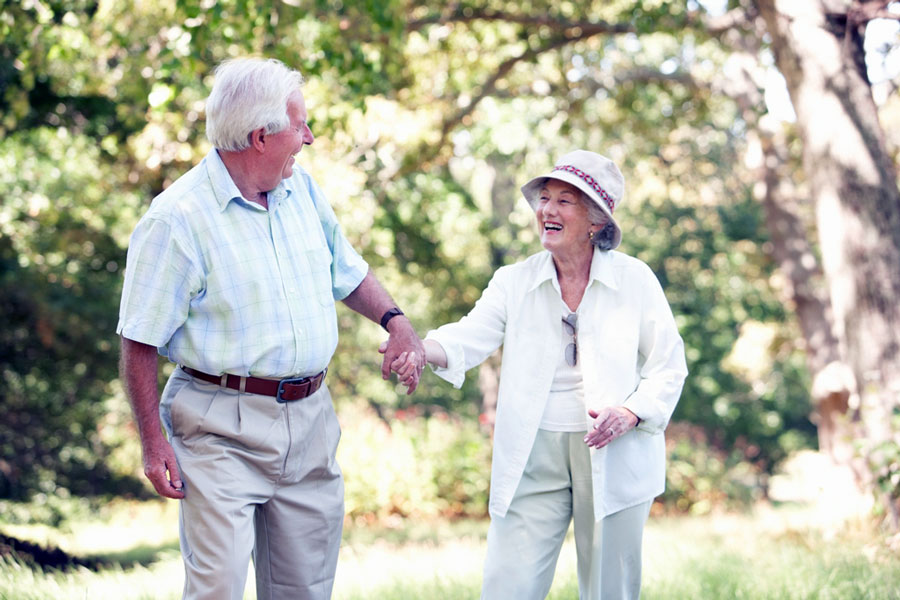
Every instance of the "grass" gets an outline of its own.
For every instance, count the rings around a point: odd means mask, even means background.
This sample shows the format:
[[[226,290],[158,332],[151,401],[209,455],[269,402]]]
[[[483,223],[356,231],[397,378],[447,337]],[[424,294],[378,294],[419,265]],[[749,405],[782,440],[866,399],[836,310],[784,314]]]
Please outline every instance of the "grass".
[[[645,530],[643,598],[651,600],[736,598],[750,600],[793,599],[900,599],[900,557],[888,548],[888,539],[870,524],[860,522],[827,528],[809,520],[810,513],[798,509],[761,507],[752,513],[694,517],[653,517]],[[72,522],[62,529],[4,523],[0,515],[0,532],[58,547],[83,557],[100,559],[106,566],[95,572],[84,568],[46,573],[11,559],[0,560],[0,599],[155,600],[180,598],[183,574],[177,543],[176,503],[137,503],[121,501]],[[341,551],[334,596],[336,600],[478,599],[487,523],[483,522],[425,522],[399,520],[374,526],[347,526]],[[562,553],[550,599],[557,600],[577,598],[574,543],[569,536]],[[248,578],[246,599],[254,598],[252,572]]]
[[[648,528],[645,540],[644,598],[651,600],[675,598],[798,599],[900,599],[900,558],[886,546],[887,538],[880,537],[867,524],[846,525],[840,530],[810,529],[807,525],[800,528],[783,523],[766,523],[766,518],[731,515],[714,517],[660,520]]]

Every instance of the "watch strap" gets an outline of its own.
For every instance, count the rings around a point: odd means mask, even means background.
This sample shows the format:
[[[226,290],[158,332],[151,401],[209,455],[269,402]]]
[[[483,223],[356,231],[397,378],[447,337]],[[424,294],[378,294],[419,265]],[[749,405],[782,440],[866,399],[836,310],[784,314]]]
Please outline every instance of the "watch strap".
[[[383,316],[381,317],[380,322],[381,327],[387,330],[387,324],[393,317],[405,314],[398,308],[394,307],[385,312]]]

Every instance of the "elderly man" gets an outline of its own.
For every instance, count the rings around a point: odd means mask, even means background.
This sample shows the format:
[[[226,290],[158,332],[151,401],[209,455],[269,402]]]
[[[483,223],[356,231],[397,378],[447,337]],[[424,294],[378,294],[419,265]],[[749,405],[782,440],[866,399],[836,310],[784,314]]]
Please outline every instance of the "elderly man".
[[[161,496],[181,499],[180,536],[186,575],[184,598],[241,599],[251,553],[255,564],[258,598],[325,599],[331,596],[343,521],[343,479],[334,457],[340,433],[328,388],[322,383],[338,338],[335,301],[340,300],[355,311],[380,324],[390,333],[381,373],[387,379],[392,361],[407,351],[425,356],[415,330],[343,235],[332,210],[317,184],[293,157],[315,140],[308,125],[301,74],[276,60],[242,59],[222,63],[207,103],[207,135],[215,149],[156,198],[132,234],[117,331],[122,337],[122,371],[140,432],[145,473]],[[157,392],[157,352],[178,365],[159,399]]]

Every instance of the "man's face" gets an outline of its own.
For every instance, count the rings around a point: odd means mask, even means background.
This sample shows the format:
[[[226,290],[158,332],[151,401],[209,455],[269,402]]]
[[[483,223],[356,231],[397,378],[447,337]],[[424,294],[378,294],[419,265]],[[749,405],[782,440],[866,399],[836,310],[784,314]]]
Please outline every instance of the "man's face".
[[[308,116],[302,92],[298,90],[290,96],[287,105],[287,112],[290,123],[287,129],[268,136],[266,164],[267,168],[272,175],[272,189],[283,179],[289,178],[292,173],[292,168],[295,161],[294,156],[299,153],[304,145],[313,143],[314,137],[307,123]]]

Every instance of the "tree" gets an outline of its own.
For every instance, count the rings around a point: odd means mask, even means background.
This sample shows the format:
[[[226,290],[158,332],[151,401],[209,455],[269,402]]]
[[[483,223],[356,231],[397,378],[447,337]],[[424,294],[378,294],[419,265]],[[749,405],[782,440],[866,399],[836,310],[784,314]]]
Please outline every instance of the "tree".
[[[855,375],[864,456],[874,463],[876,479],[882,487],[896,529],[900,507],[900,468],[893,459],[900,439],[900,243],[900,193],[894,161],[887,148],[867,76],[863,54],[864,27],[871,17],[885,15],[888,2],[840,2],[760,0],[756,2],[770,35],[776,62],[786,79],[797,114],[798,131],[803,141],[803,165],[816,207],[818,235],[835,318],[836,334]]]
[[[801,162],[791,147],[792,135],[767,115],[764,98],[765,90],[767,49],[763,47],[765,23],[754,8],[740,6],[718,17],[703,17],[702,28],[729,50],[727,77],[711,82],[713,88],[736,101],[741,119],[747,124],[748,143],[743,160],[749,166],[746,183],[762,206],[770,242],[766,248],[782,275],[779,287],[783,300],[795,315],[802,335],[810,379],[809,394],[814,409],[811,418],[817,425],[819,448],[838,469],[852,469],[859,462],[852,440],[859,433],[853,429],[849,404],[855,384],[851,369],[841,358],[839,342],[834,332],[830,303],[822,278],[822,271],[816,246],[812,241],[814,226],[809,203],[805,201],[802,182],[793,180]]]
[[[282,59],[305,72],[308,110],[318,139],[300,158],[324,187],[348,234],[421,330],[458,318],[472,306],[494,270],[540,249],[530,212],[517,187],[573,146],[601,150],[621,163],[629,189],[619,214],[628,230],[623,248],[649,263],[663,282],[686,342],[691,374],[675,417],[703,429],[734,459],[771,468],[792,450],[815,444],[808,390],[821,361],[803,361],[821,348],[815,303],[800,311],[801,299],[816,297],[815,265],[802,272],[785,268],[815,252],[815,244],[797,245],[806,229],[801,201],[791,217],[783,200],[757,201],[760,166],[748,166],[755,142],[778,160],[765,176],[782,181],[796,170],[791,132],[768,135],[762,126],[758,82],[736,87],[730,71],[738,57],[759,64],[769,51],[760,42],[765,26],[754,7],[731,1],[734,10],[714,19],[696,2],[586,2],[579,5],[542,0],[438,3],[429,1],[272,3],[231,0],[140,3],[38,0],[0,7],[1,158],[8,167],[0,177],[5,204],[0,205],[3,317],[9,323],[0,360],[8,418],[0,428],[0,495],[76,486],[114,451],[109,415],[125,409],[116,387],[113,331],[119,288],[127,235],[151,198],[207,152],[201,107],[216,63],[231,56],[257,52]],[[422,414],[450,410],[468,417],[490,411],[491,368],[456,391],[427,377],[417,394],[407,398],[379,380],[374,351],[384,332],[347,311],[340,311],[341,344],[328,377],[338,403],[367,404],[386,418],[412,406]],[[70,432],[41,457],[41,477],[34,475],[36,449],[58,429]],[[779,265],[790,277],[799,325],[777,284]],[[765,191],[802,198],[804,181],[798,175],[795,190],[771,185]],[[61,397],[47,391],[63,387],[71,392]]]

